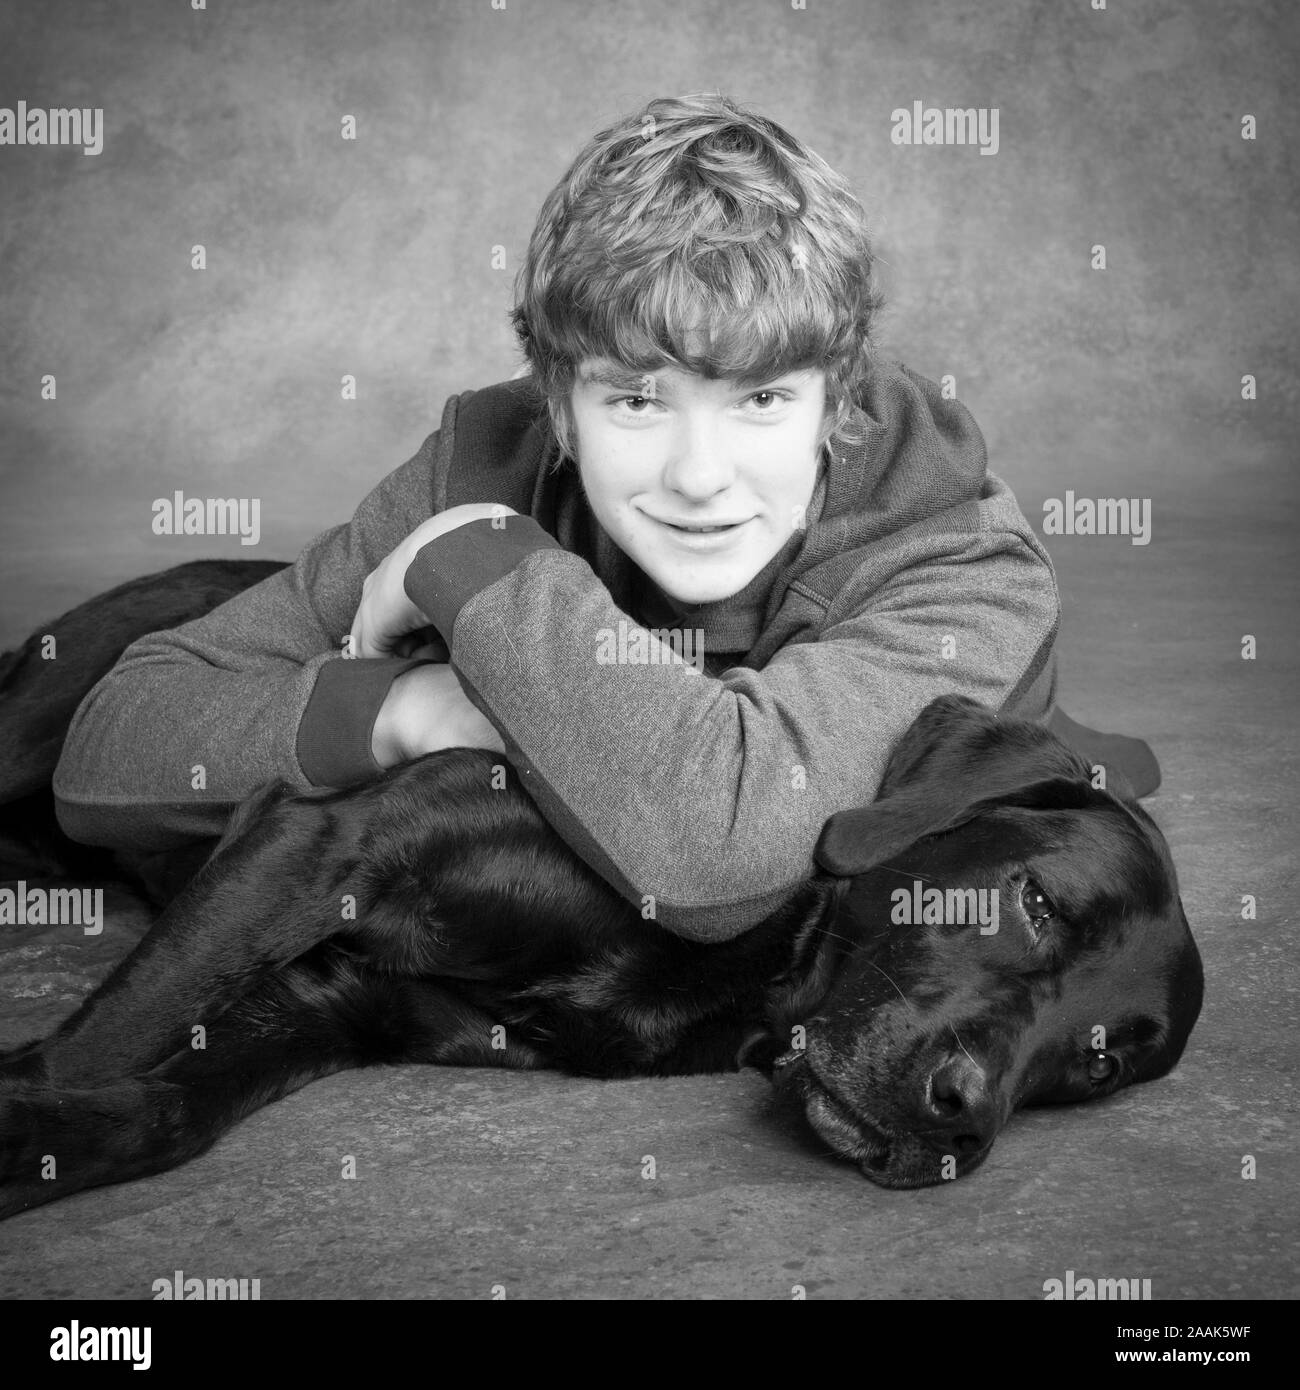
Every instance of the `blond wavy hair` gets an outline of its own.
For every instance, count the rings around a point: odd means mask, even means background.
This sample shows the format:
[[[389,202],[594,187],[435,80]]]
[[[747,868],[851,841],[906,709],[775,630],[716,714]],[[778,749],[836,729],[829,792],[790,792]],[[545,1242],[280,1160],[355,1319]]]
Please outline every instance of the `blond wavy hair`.
[[[570,396],[579,362],[599,355],[636,374],[674,366],[713,379],[726,378],[756,385],[793,369],[816,367],[826,372],[826,408],[819,442],[861,440],[863,421],[854,400],[855,387],[868,371],[872,322],[882,305],[864,210],[844,179],[779,125],[717,94],[658,99],[597,134],[578,155],[543,204],[517,279],[511,321],[529,371],[546,398],[552,427],[564,456],[574,452]]]

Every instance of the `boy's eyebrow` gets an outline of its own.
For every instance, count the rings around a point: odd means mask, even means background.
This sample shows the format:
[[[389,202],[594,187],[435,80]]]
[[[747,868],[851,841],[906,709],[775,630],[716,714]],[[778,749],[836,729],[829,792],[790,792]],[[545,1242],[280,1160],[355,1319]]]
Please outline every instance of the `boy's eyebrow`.
[[[630,389],[644,385],[646,377],[652,373],[630,371],[608,364],[600,364],[583,369],[580,373],[583,382],[619,389]]]
[[[582,382],[622,390],[644,389],[647,377],[654,377],[655,373],[625,369],[609,363],[600,363],[580,370],[579,375]],[[779,380],[789,376],[806,374],[807,368],[791,368],[784,371],[779,370],[763,375],[741,380],[738,384],[751,387]]]

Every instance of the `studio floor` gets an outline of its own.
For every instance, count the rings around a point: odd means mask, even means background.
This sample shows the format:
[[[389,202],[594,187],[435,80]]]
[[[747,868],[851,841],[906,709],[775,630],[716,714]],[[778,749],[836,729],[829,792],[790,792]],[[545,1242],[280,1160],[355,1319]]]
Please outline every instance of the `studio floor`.
[[[1168,836],[1207,973],[1207,1005],[1181,1064],[1171,1076],[1095,1106],[1027,1112],[1014,1119],[979,1172],[951,1185],[905,1193],[876,1189],[773,1109],[759,1074],[603,1083],[551,1075],[406,1067],[332,1077],[252,1116],[196,1162],[154,1178],[90,1192],[10,1220],[0,1231],[0,1298],[148,1298],[159,1278],[258,1278],[260,1298],[491,1298],[500,1285],[508,1298],[790,1299],[799,1285],[810,1298],[1042,1299],[1046,1280],[1066,1277],[1149,1278],[1154,1299],[1294,1298],[1300,1291],[1295,1119],[1297,1046],[1294,921],[1296,850],[1296,517],[1238,492],[1217,512],[1189,498],[1185,516],[1163,516],[1161,581],[1123,538],[1052,538],[1063,596],[1062,705],[1080,721],[1149,738],[1163,765],[1164,785],[1146,804]],[[145,922],[120,899],[102,938],[90,947],[74,930],[4,929],[0,959],[0,1047],[50,1028],[137,937]],[[1257,660],[1240,659],[1241,634],[1257,636]],[[1244,894],[1258,903],[1255,920],[1241,919]]]

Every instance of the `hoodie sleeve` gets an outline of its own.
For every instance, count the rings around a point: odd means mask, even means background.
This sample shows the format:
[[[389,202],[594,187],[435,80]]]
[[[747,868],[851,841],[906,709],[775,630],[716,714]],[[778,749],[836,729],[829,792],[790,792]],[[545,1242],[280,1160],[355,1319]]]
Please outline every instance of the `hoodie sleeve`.
[[[299,789],[348,786],[380,772],[370,752],[373,722],[395,676],[420,662],[400,659],[350,660],[341,656],[367,574],[434,510],[437,482],[450,464],[457,403],[463,396],[449,399],[440,430],[431,435],[412,459],[386,477],[361,503],[350,523],[333,528],[309,543],[295,563],[195,621],[137,640],[83,701],[70,726],[53,782],[58,823],[76,841],[115,848],[166,849],[198,837],[220,835],[231,810],[255,788],[276,777]]]
[[[670,931],[697,940],[725,940],[760,922],[814,871],[813,852],[823,823],[833,812],[873,800],[891,749],[925,704],[943,693],[961,692],[999,709],[1045,667],[1055,638],[1060,604],[1050,563],[1021,533],[990,529],[928,536],[894,548],[892,577],[881,583],[868,563],[834,602],[817,639],[786,646],[761,670],[735,666],[713,678],[677,661],[606,666],[596,656],[600,632],[634,621],[619,609],[585,560],[562,549],[529,517],[511,516],[503,528],[472,522],[425,545],[407,572],[406,591],[440,631],[470,696],[500,731],[512,762],[547,818],[573,849],[617,890]]]

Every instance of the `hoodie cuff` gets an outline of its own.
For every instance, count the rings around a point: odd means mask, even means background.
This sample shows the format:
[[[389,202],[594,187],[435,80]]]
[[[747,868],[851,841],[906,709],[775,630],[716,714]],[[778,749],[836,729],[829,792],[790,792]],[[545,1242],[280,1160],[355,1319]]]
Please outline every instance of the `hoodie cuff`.
[[[370,659],[340,658],[323,663],[298,728],[295,753],[305,776],[314,786],[344,788],[369,780],[384,770],[372,755],[373,724],[395,678],[411,668],[430,663],[422,659],[376,658]]]
[[[510,513],[495,520],[486,518],[463,524],[427,543],[420,549],[406,571],[404,585],[406,593],[437,630],[450,650],[456,618],[465,604],[478,593],[510,573],[525,557],[542,549],[565,550],[533,517]]]

